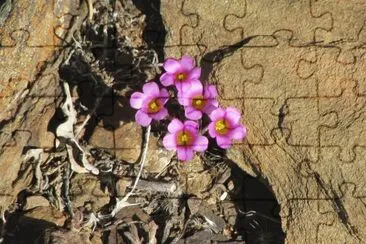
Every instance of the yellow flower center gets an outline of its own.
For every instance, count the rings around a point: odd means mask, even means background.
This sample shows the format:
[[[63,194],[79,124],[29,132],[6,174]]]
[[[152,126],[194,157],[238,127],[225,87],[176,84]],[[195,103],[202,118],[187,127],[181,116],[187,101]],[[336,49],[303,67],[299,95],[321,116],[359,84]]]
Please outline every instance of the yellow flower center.
[[[193,136],[187,131],[183,130],[183,131],[178,132],[176,137],[176,141],[178,146],[188,146],[192,145],[193,141]]]
[[[196,96],[198,97],[194,97],[192,100],[192,105],[195,109],[199,110],[203,109],[206,104],[206,100],[202,97],[204,96]]]
[[[229,130],[229,126],[226,120],[222,119],[218,120],[215,124],[215,129],[217,133],[221,135],[225,135],[228,131]]]
[[[181,82],[185,80],[186,78],[186,74],[184,73],[179,73],[176,75],[176,79]]]
[[[150,113],[154,113],[159,112],[162,106],[161,107],[161,103],[158,99],[154,99],[148,103],[148,112]]]

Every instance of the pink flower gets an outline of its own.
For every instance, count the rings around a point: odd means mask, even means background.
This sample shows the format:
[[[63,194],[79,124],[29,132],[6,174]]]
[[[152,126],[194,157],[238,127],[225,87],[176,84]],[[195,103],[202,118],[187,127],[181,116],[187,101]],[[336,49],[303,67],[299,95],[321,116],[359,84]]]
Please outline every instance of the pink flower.
[[[168,99],[169,95],[168,91],[164,88],[160,90],[158,84],[154,82],[148,82],[143,87],[143,93],[139,92],[133,93],[130,99],[130,104],[132,108],[139,109],[135,115],[136,122],[142,126],[146,127],[151,124],[152,119],[157,120],[161,120],[165,118],[168,114],[167,110],[164,106]]]
[[[189,119],[196,120],[201,119],[203,113],[209,114],[218,107],[218,103],[216,100],[217,92],[215,86],[213,85],[206,86],[203,88],[201,83],[195,83],[191,88],[191,89],[183,94],[178,94],[178,99],[179,103],[185,106],[185,116]]]
[[[183,123],[177,119],[173,119],[168,126],[169,133],[163,138],[163,143],[164,147],[168,150],[176,150],[177,152],[178,160],[185,161],[193,159],[194,151],[201,152],[205,151],[208,146],[208,139],[205,137],[198,134],[198,123],[188,120]]]
[[[201,74],[201,68],[195,66],[195,62],[193,58],[189,56],[184,55],[180,60],[169,58],[164,62],[163,66],[166,72],[160,78],[161,83],[165,86],[169,86],[174,84],[179,92],[184,92],[189,90],[194,83],[200,83],[199,78]]]
[[[209,124],[208,128],[209,134],[212,138],[216,138],[217,143],[220,148],[226,149],[230,147],[232,143],[232,140],[240,140],[245,137],[247,132],[246,127],[240,124],[240,112],[236,108],[232,107],[228,107],[225,111],[223,108],[218,108],[212,112],[209,116],[212,122]]]

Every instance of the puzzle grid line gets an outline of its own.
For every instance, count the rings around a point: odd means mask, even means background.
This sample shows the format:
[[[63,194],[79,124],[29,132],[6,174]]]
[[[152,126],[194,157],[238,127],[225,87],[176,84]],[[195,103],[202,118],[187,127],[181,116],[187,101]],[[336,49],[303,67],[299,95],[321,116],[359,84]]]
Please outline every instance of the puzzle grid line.
[[[243,121],[261,121],[268,130],[264,131],[253,130],[259,134],[252,134],[244,144],[262,148],[276,146],[280,138],[276,138],[278,131],[291,149],[296,150],[304,150],[315,151],[307,160],[312,161],[312,167],[317,168],[318,163],[326,160],[323,151],[331,151],[334,156],[333,160],[343,167],[348,164],[361,164],[366,147],[363,142],[364,134],[362,129],[357,137],[350,136],[343,140],[339,139],[341,145],[327,144],[327,138],[339,135],[347,135],[348,130],[352,132],[363,127],[362,120],[354,125],[351,120],[355,118],[363,118],[366,79],[362,77],[366,62],[365,53],[365,20],[364,15],[347,18],[346,14],[341,14],[340,5],[333,8],[338,14],[327,11],[332,1],[301,1],[302,9],[308,6],[312,19],[322,24],[322,20],[327,20],[331,19],[331,23],[320,28],[315,24],[312,34],[298,32],[296,29],[297,21],[290,21],[285,23],[277,22],[271,27],[258,28],[260,32],[256,33],[255,25],[245,19],[252,6],[265,11],[264,1],[259,1],[259,6],[252,5],[246,1],[241,2],[246,6],[240,14],[229,14],[223,17],[223,26],[225,31],[235,34],[236,40],[233,36],[217,40],[214,47],[205,44],[217,32],[203,33],[202,37],[193,31],[199,28],[201,23],[209,25],[210,21],[204,19],[198,12],[189,12],[197,8],[195,1],[172,1],[174,5],[182,6],[179,10],[184,16],[195,17],[195,23],[191,23],[179,28],[179,38],[168,38],[166,50],[175,49],[177,53],[193,49],[197,59],[201,65],[213,65],[212,82],[218,85],[220,98],[224,104],[237,103],[242,105],[244,115],[253,116]],[[295,61],[297,68],[288,73],[301,82],[310,82],[314,88],[311,94],[307,94],[306,90],[286,90],[286,86],[279,90],[274,89],[276,96],[260,96],[263,90],[258,88],[268,87],[271,76],[277,67],[272,67],[260,58],[277,49],[291,51],[297,54]],[[45,48],[64,48],[70,46],[35,43],[28,45],[30,34],[25,38],[21,35],[17,37],[17,33],[28,31],[20,29],[11,34],[10,38],[13,42],[1,45],[0,50],[15,50],[25,43],[26,48],[38,49]],[[237,97],[232,97],[224,91],[232,87],[225,87],[229,82],[219,82],[225,79],[223,72],[230,68],[238,73],[236,81],[241,88],[243,96]],[[233,45],[232,38],[238,43],[247,37],[261,35],[271,39],[266,45],[252,44],[244,45]],[[310,127],[311,135],[307,137],[296,136],[303,132],[305,128],[301,127],[302,112],[308,111],[310,107],[312,112],[306,119],[315,123]],[[333,73],[335,77],[342,76],[343,80],[337,80],[338,89],[334,91],[329,89],[329,82],[326,77]],[[309,74],[302,74],[301,65],[312,66],[327,67],[327,71],[319,70],[315,67],[315,71]],[[214,62],[206,55],[215,50],[218,45],[222,58],[219,62]],[[27,98],[34,99],[49,99],[54,97],[50,94],[39,94],[35,93]],[[326,42],[329,32],[335,33],[339,40]],[[225,58],[225,48],[235,46],[235,52]],[[287,23],[294,24],[293,28],[282,31],[276,31]],[[109,149],[120,150],[135,148],[117,148],[113,129],[113,146]],[[346,9],[357,1],[348,1],[341,6]],[[341,105],[347,108],[356,108],[352,112],[343,112]],[[98,117],[111,116],[116,112],[113,108],[111,113],[97,115]],[[283,107],[284,121],[280,122],[279,116]],[[18,129],[17,132],[32,134],[29,130]],[[266,115],[256,115],[255,111],[266,111]],[[294,56],[288,55],[278,55],[286,60]],[[280,10],[286,7],[279,2],[276,6]],[[337,23],[346,23],[346,27],[338,28]],[[330,118],[335,118],[336,123],[327,124]],[[357,197],[363,199],[366,193],[361,192]],[[296,16],[290,10],[286,16]],[[333,65],[323,65],[331,60]],[[356,184],[354,192],[360,191]],[[341,118],[350,118],[345,123]],[[68,13],[58,18],[72,15]],[[120,97],[112,95],[112,100]],[[8,146],[14,146],[17,142],[13,142]],[[310,40],[299,44],[303,39]],[[248,61],[245,57],[254,57]],[[308,47],[308,43],[315,43]],[[204,58],[199,58],[197,53]],[[276,83],[280,86],[284,83]]]

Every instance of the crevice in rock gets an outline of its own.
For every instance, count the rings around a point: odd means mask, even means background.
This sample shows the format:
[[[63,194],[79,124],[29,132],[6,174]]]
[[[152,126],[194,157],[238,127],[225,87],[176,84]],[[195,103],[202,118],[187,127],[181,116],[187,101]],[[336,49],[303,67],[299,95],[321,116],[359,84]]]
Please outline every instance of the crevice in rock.
[[[238,232],[237,234],[247,243],[284,243],[285,235],[281,226],[281,219],[279,215],[280,206],[274,195],[270,185],[263,179],[260,176],[255,178],[245,173],[238,165],[231,161],[229,164],[232,174],[231,178],[234,182],[235,188],[233,192],[230,196],[234,201],[238,213],[234,227]]]
[[[278,127],[281,131],[282,133],[283,131],[283,125],[288,108],[287,104],[286,103],[282,105],[279,110],[278,119]]]
[[[341,222],[347,230],[349,234],[359,239],[357,230],[352,224],[350,221],[347,211],[343,203],[341,198],[334,189],[330,187],[323,181],[318,173],[314,172],[314,176],[316,180],[317,183],[323,191],[328,198],[331,199],[332,205],[332,206],[334,210]]]

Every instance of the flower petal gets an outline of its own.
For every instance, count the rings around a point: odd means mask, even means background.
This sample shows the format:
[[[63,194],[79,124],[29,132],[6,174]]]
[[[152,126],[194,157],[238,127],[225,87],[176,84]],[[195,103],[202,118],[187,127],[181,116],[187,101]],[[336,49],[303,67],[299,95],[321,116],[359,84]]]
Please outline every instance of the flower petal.
[[[168,116],[168,110],[164,107],[162,108],[161,108],[159,112],[155,113],[153,113],[149,114],[150,117],[156,120],[161,120]]]
[[[169,94],[167,90],[164,88],[163,87],[160,91],[159,99],[161,99],[162,103],[165,104],[167,103],[165,102],[167,102],[169,98]]]
[[[149,115],[144,112],[140,110],[139,109],[135,115],[135,118],[137,123],[144,127],[148,126],[151,123],[152,119],[152,118],[148,116]]]
[[[199,129],[199,126],[197,122],[190,120],[188,120],[184,122],[184,128],[187,129],[196,136],[197,133]]]
[[[178,89],[177,97],[179,104],[184,106],[185,105],[189,105],[190,103],[189,94],[188,96],[187,92],[182,92],[179,90]]]
[[[177,90],[183,94],[185,94],[191,90],[194,86],[198,86],[201,85],[200,81],[198,80],[187,80],[183,82],[175,82]]]
[[[171,133],[175,133],[183,129],[184,127],[183,123],[178,119],[174,119],[169,123],[168,127],[168,131]]]
[[[209,86],[205,86],[204,89],[204,98],[210,98],[212,99],[217,97],[217,91],[215,86],[213,85],[207,85]]]
[[[237,109],[233,107],[227,107],[225,111],[225,118],[230,124],[230,126],[234,127],[239,123],[240,119],[240,111]]]
[[[148,96],[157,97],[159,97],[160,93],[159,87],[157,83],[153,82],[149,82],[149,83],[144,84],[143,89],[144,94]]]
[[[194,68],[195,64],[195,60],[191,57],[187,55],[185,55],[181,58],[180,63],[180,64],[184,71],[190,71]]]
[[[203,94],[203,86],[201,82],[191,82],[191,87],[187,93],[187,96],[192,99],[193,97],[198,96],[202,96]]]
[[[218,108],[216,107],[218,106],[216,106],[212,104],[209,103],[201,110],[208,115],[210,115],[212,112],[213,111]]]
[[[199,80],[199,79],[201,75],[201,68],[197,67],[193,69],[188,75],[187,79],[192,80],[192,81]]]
[[[174,84],[174,80],[175,76],[171,74],[167,73],[165,73],[160,76],[160,80],[163,86],[169,86]]]
[[[178,147],[177,150],[177,156],[179,160],[184,161],[188,161],[192,159],[193,159],[194,154],[193,153],[193,149],[190,147]]]
[[[187,93],[190,89],[191,87],[191,83],[189,81],[186,81],[182,82],[175,82],[176,89],[177,89],[181,96],[187,96],[186,92]]]
[[[144,95],[146,96],[143,102],[141,107],[141,111],[143,111],[145,113],[149,114],[149,103],[156,98],[152,96],[148,96]]]
[[[211,122],[208,126],[208,130],[210,137],[215,138],[217,135],[215,128],[215,121]]]
[[[230,148],[232,143],[231,142],[230,138],[221,136],[217,136],[216,139],[218,146],[224,149],[226,149]]]
[[[192,146],[195,151],[202,152],[206,150],[208,146],[208,139],[204,136],[198,136],[196,139],[195,143]]]
[[[220,119],[224,118],[225,112],[225,110],[224,109],[219,107],[220,108],[218,108],[211,112],[209,116],[211,120],[212,121],[216,121]]]
[[[131,96],[130,100],[130,104],[132,108],[136,109],[140,109],[142,106],[143,102],[145,98],[145,95],[143,93],[139,92],[134,92]]]
[[[165,135],[163,139],[163,143],[164,147],[168,150],[175,150],[176,148],[176,141],[175,134],[168,133],[170,134]]]
[[[173,74],[179,71],[182,67],[181,68],[181,63],[177,60],[172,58],[168,58],[164,63],[163,66],[166,71],[170,74]]]
[[[246,136],[247,132],[247,130],[245,126],[241,125],[239,125],[239,126],[235,128],[229,132],[229,137],[235,140],[241,140]]]
[[[194,120],[198,120],[202,118],[202,112],[198,110],[195,109],[195,108],[188,106],[186,107],[185,108],[185,116],[189,119]]]

